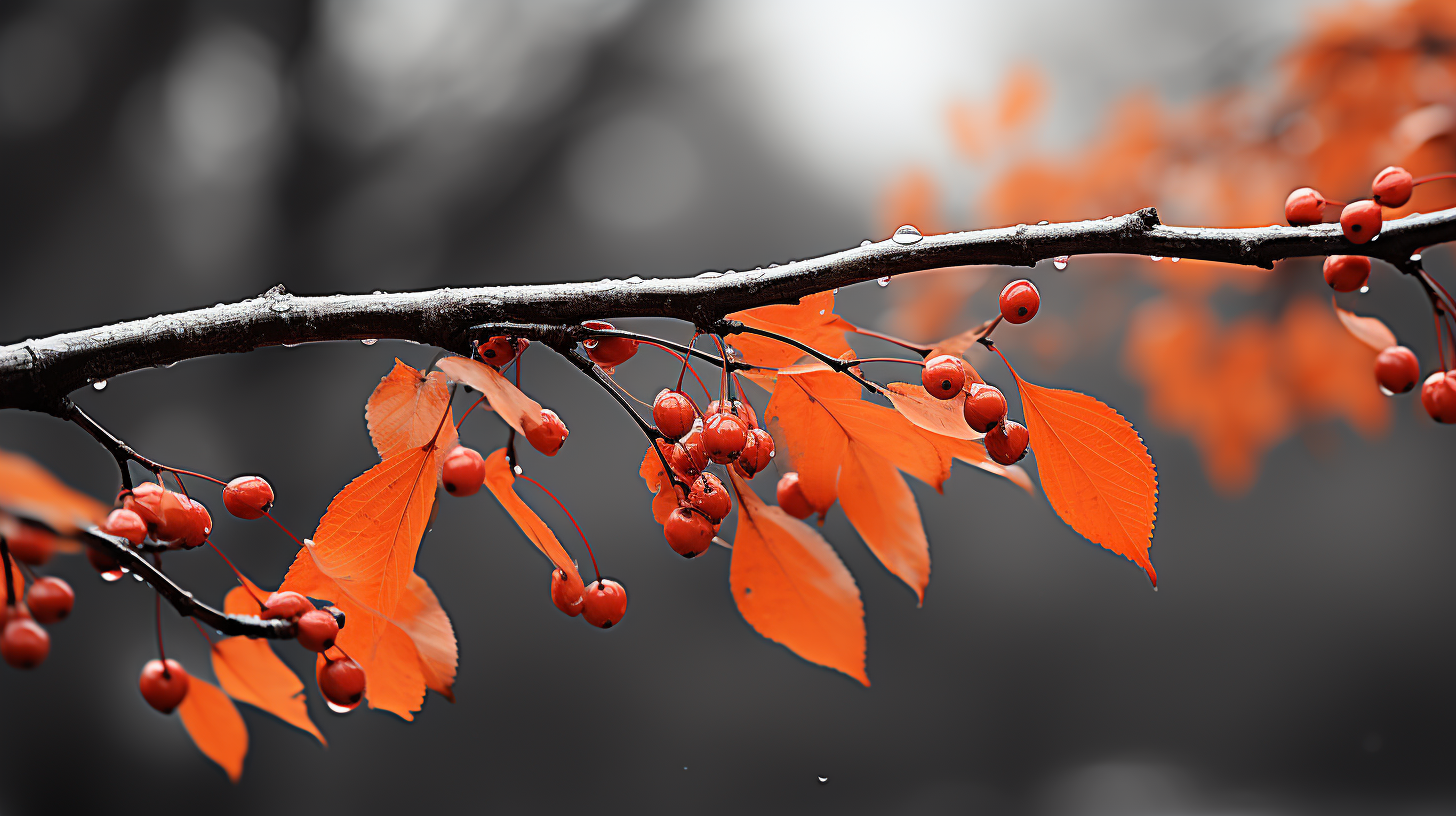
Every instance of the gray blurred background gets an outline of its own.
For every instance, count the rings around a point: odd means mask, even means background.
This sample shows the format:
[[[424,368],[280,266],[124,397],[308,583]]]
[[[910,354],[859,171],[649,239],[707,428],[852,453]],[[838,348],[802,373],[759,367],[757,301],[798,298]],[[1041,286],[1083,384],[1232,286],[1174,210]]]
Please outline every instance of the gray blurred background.
[[[1160,468],[1156,594],[1138,569],[1083,542],[1044,502],[972,469],[958,469],[942,498],[917,483],[935,566],[924,606],[872,559],[837,509],[825,527],[865,594],[870,690],[756,636],[732,607],[724,549],[689,563],[667,550],[636,472],[645,444],[608,397],[540,348],[526,355],[525,388],[569,423],[572,439],[554,460],[525,452],[524,465],[574,509],[607,572],[627,584],[632,602],[624,624],[605,633],[559,614],[547,600],[548,567],[488,495],[443,502],[418,564],[451,614],[461,646],[455,705],[432,694],[413,724],[379,712],[329,715],[309,682],[311,709],[330,747],[245,706],[252,746],[238,787],[195,750],[178,723],[140,701],[135,676],[152,653],[152,595],[137,584],[103,585],[80,558],[51,563],[80,594],[41,671],[0,671],[0,812],[875,813],[1456,813],[1456,557],[1450,517],[1452,436],[1402,403],[1389,436],[1373,443],[1331,424],[1313,448],[1292,437],[1269,454],[1253,491],[1233,499],[1212,492],[1191,443],[1147,422],[1142,394],[1121,371],[1117,328],[1052,364],[1027,356],[1028,378],[1096,393],[1139,425]],[[955,160],[943,117],[948,99],[990,95],[1016,60],[1040,66],[1052,91],[1040,143],[1071,146],[1098,127],[1111,100],[1142,86],[1173,102],[1263,76],[1318,4],[1302,2],[722,3],[417,0],[119,3],[64,0],[0,5],[0,342],[257,295],[280,281],[297,294],[686,274],[802,258],[887,236],[881,206],[886,187],[910,165],[943,181],[954,226],[980,226],[956,196],[982,173]],[[363,423],[363,401],[396,356],[422,367],[433,349],[383,341],[272,349],[127,375],[77,397],[84,408],[150,457],[215,474],[265,473],[278,491],[278,517],[303,536],[344,483],[377,461]],[[117,489],[113,464],[81,431],[44,416],[0,413],[0,446],[32,454],[70,483],[104,499]],[[218,526],[214,539],[259,583],[277,585],[295,549],[276,529],[231,519],[204,490]],[[1094,296],[1141,297],[1144,285],[1108,266],[1059,276],[1046,265],[1032,272],[1050,314],[1071,317]],[[223,563],[201,551],[168,561],[179,581],[216,603],[232,582]],[[676,371],[647,349],[619,372],[622,384],[647,398]],[[206,677],[206,647],[189,623],[167,614],[168,650]],[[841,293],[841,312],[872,326],[895,291],[870,285]],[[464,440],[487,453],[503,442],[502,424],[485,414],[465,425]],[[1410,291],[1378,302],[1391,325],[1424,320]],[[960,322],[983,320],[1009,270],[995,270]],[[522,491],[578,555],[558,510]],[[685,327],[645,321],[640,326],[685,340]],[[1449,281],[1450,255],[1432,253],[1429,268]],[[310,655],[279,650],[308,679]]]

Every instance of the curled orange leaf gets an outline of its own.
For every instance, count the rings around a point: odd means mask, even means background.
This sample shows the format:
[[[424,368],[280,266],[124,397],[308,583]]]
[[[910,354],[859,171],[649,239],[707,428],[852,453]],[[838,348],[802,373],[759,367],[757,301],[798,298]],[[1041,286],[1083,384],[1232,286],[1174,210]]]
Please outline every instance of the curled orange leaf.
[[[805,297],[796,304],[770,305],[728,315],[729,319],[737,320],[749,326],[795,339],[835,358],[851,350],[842,333],[854,330],[855,326],[834,313],[834,291],[827,291]],[[756,365],[780,368],[790,365],[805,355],[802,350],[770,338],[749,334],[731,334],[726,337],[740,353],[743,361]]]
[[[450,391],[444,374],[435,371],[427,375],[396,359],[394,368],[384,377],[368,399],[365,414],[372,441],[382,459],[426,445],[439,434],[438,448],[445,452],[457,445],[457,437],[452,418],[449,414]],[[442,426],[442,414],[447,416]]]
[[[219,688],[193,675],[189,679],[188,692],[177,710],[184,726],[199,750],[223,769],[234,783],[239,781],[248,746],[248,735],[244,721],[230,698]]]
[[[664,489],[672,483],[664,477],[665,472],[658,454],[650,448],[646,451],[639,473],[654,494],[652,505],[653,517],[658,524],[663,524],[680,503],[682,489],[674,486],[672,490]],[[667,442],[659,440],[658,445],[666,446]]]
[[[239,637],[231,637],[218,641],[212,647],[212,666],[221,686],[233,699],[255,706],[312,735],[326,746],[327,742],[308,716],[303,684],[292,670],[276,655],[268,641]]]
[[[1338,318],[1351,335],[1366,345],[1378,352],[1397,344],[1397,339],[1391,330],[1377,318],[1357,315],[1341,308],[1335,303],[1334,308]]]
[[[486,458],[486,485],[527,537],[557,567],[568,575],[578,575],[576,565],[550,529],[514,491],[515,476],[507,459],[506,450],[502,447]]]
[[[524,435],[541,424],[542,405],[529,397],[492,367],[470,358],[456,356],[443,358],[435,365],[451,379],[468,385],[484,394],[490,405],[505,422],[517,432]]]
[[[951,400],[941,400],[930,395],[923,386],[909,383],[893,382],[884,386],[884,395],[904,417],[917,426],[936,434],[964,440],[980,440],[984,435],[971,430],[964,417],[965,392],[958,394]]]

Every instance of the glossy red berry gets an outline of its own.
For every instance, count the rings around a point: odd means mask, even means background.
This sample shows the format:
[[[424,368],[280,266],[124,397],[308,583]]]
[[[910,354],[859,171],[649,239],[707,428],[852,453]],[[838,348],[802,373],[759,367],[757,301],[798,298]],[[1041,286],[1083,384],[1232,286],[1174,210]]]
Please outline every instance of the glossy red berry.
[[[1439,371],[1430,375],[1423,384],[1421,392],[1421,401],[1428,414],[1437,422],[1448,424],[1456,423],[1456,371],[1444,372]]]
[[[530,444],[537,450],[547,456],[554,456],[560,449],[564,443],[569,433],[564,423],[556,413],[550,409],[543,409],[538,423],[526,427],[526,437]]]
[[[1287,222],[1292,226],[1306,226],[1321,223],[1323,219],[1323,210],[1327,203],[1326,199],[1317,191],[1308,187],[1304,187],[1295,190],[1287,197],[1285,207],[1285,214]]]
[[[940,355],[927,361],[922,371],[922,385],[930,395],[942,400],[952,400],[964,388],[966,379],[964,366],[960,358],[950,355]]]
[[[589,358],[604,369],[611,369],[631,358],[637,353],[639,342],[633,339],[616,337],[589,337],[583,343]],[[614,328],[610,323],[603,321],[586,321],[582,324],[590,329],[610,330]]]
[[[26,594],[26,602],[34,618],[40,623],[50,625],[67,618],[74,607],[75,594],[69,584],[58,577],[47,576],[39,578],[33,582]]]
[[[702,439],[703,448],[711,461],[721,464],[727,464],[738,458],[747,440],[748,429],[743,421],[729,413],[720,412],[710,414],[705,421]]]
[[[680,391],[664,389],[657,395],[652,408],[654,422],[658,430],[670,439],[677,440],[690,431],[697,417],[697,409],[692,399],[686,394]]]
[[[776,496],[779,507],[792,516],[799,519],[805,519],[815,512],[813,507],[804,495],[800,482],[799,473],[790,471],[781,477],[776,489]]]
[[[319,688],[326,700],[338,709],[351,710],[359,705],[364,695],[367,684],[365,672],[359,664],[350,657],[332,660],[323,659],[316,669],[316,677]]]
[[[742,421],[747,429],[751,430],[759,427],[757,417],[751,405],[745,401],[733,400],[729,402],[727,412]],[[709,404],[706,415],[710,416],[717,413],[721,413],[720,407],[722,403],[718,400],[712,400]]]
[[[322,609],[311,609],[298,618],[296,638],[299,644],[310,651],[322,652],[333,646],[339,631],[338,622],[330,612]]]
[[[1375,176],[1372,186],[1372,198],[1381,206],[1393,208],[1401,207],[1408,202],[1413,192],[1414,182],[1412,175],[1402,167],[1388,166]]]
[[[100,527],[102,531],[125,539],[134,545],[141,544],[148,534],[147,524],[136,512],[123,508],[119,508],[112,511],[102,523]]]
[[[241,476],[232,480],[223,488],[222,495],[225,507],[235,517],[248,520],[262,518],[271,507],[275,497],[270,484],[260,476]]]
[[[999,300],[999,307],[1003,319],[1012,324],[1022,324],[1028,322],[1036,315],[1040,303],[1039,292],[1031,281],[1022,279],[1008,283],[1002,290]]]
[[[993,461],[1006,466],[1012,465],[1024,458],[1029,446],[1029,432],[1025,426],[1014,421],[1006,420],[986,435],[984,441],[987,452]]]
[[[731,512],[732,504],[730,495],[720,479],[712,473],[703,473],[692,483],[688,498],[689,503],[715,524],[721,521]]]
[[[259,616],[265,620],[278,619],[295,619],[307,612],[315,609],[314,604],[301,594],[294,591],[279,591],[271,594],[264,600],[264,607]]]
[[[173,547],[187,549],[199,546],[207,541],[212,529],[212,522],[209,511],[199,502],[179,493],[165,491],[159,499],[156,512],[159,519],[154,531],[155,537]]]
[[[559,568],[552,571],[551,586],[551,598],[556,607],[569,616],[574,617],[581,614],[584,602],[584,595],[585,589],[579,575],[575,574],[569,576]]]
[[[701,513],[687,507],[678,507],[672,511],[664,522],[664,536],[673,551],[686,558],[694,558],[709,549],[715,534],[715,525]]]
[[[11,614],[4,627],[3,634],[0,634],[0,655],[10,666],[20,669],[28,669],[37,667],[46,659],[50,648],[50,637],[46,631],[26,614]]]
[[[481,360],[498,369],[503,368],[507,365],[517,356],[518,348],[511,338],[506,336],[493,336],[484,342],[477,345],[477,353]]]
[[[684,440],[673,445],[668,452],[668,459],[669,465],[677,475],[685,481],[690,481],[706,468],[708,461],[707,454],[702,445],[700,430],[689,434]]]
[[[1420,379],[1419,375],[1420,369],[1418,360],[1413,351],[1406,347],[1397,345],[1388,347],[1380,352],[1376,359],[1375,366],[1376,379],[1381,388],[1393,395],[1410,391]]]
[[[773,459],[774,453],[774,442],[771,436],[761,428],[751,430],[739,458],[731,465],[742,477],[750,479],[767,468]]]
[[[1340,217],[1341,227],[1346,238],[1353,243],[1363,244],[1375,237],[1381,231],[1383,219],[1380,205],[1370,200],[1360,200],[1348,204],[1343,210]]]
[[[484,459],[475,449],[459,445],[446,456],[442,470],[442,481],[447,492],[456,496],[470,496],[479,491],[485,481],[486,469]]]
[[[145,482],[138,485],[129,493],[122,494],[123,508],[131,510],[137,514],[151,530],[161,522],[157,512],[159,502],[164,494],[168,492],[158,484],[150,482]]]
[[[16,524],[7,539],[7,545],[13,558],[22,563],[37,566],[47,563],[54,554],[56,545],[56,535],[46,530],[26,524]]]
[[[974,430],[980,433],[987,433],[1004,419],[1007,413],[1007,403],[1003,393],[996,387],[982,383],[972,383],[967,394],[963,409],[963,415],[968,425]]]
[[[142,695],[148,704],[161,713],[168,714],[175,710],[186,697],[190,684],[190,677],[178,661],[170,659],[164,661],[154,659],[145,664],[140,676],[139,687]]]
[[[1354,292],[1365,286],[1371,271],[1371,262],[1368,257],[1359,255],[1333,255],[1326,258],[1323,265],[1323,275],[1327,284],[1337,292]]]
[[[609,579],[603,579],[593,582],[586,587],[582,616],[590,624],[603,629],[612,627],[620,621],[626,612],[627,598],[624,587],[616,581]]]

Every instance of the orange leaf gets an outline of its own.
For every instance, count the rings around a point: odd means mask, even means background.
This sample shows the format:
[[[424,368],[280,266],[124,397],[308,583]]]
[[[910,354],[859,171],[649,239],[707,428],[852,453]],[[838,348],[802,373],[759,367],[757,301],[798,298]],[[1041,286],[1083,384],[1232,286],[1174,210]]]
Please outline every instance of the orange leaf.
[[[858,446],[885,458],[896,467],[942,492],[944,481],[950,476],[950,457],[941,455],[928,436],[893,409],[859,399],[823,399],[818,402],[847,437],[851,448]]]
[[[280,660],[266,640],[256,640],[245,637],[231,637],[218,641],[212,647],[212,665],[221,687],[235,700],[255,706],[312,735],[326,746],[327,742],[308,716],[303,684],[292,670]]]
[[[478,361],[464,357],[445,357],[435,365],[451,379],[468,385],[485,395],[490,405],[507,424],[519,433],[525,435],[528,431],[540,425],[541,405],[529,397],[492,367]]]
[[[805,297],[794,305],[770,305],[728,315],[729,319],[737,320],[749,326],[793,338],[835,358],[851,350],[843,336],[843,331],[854,330],[854,326],[834,313],[834,291],[827,291]],[[748,334],[730,334],[727,339],[741,353],[743,361],[756,365],[781,368],[792,364],[805,355],[802,350],[769,338]]]
[[[231,699],[218,688],[194,675],[190,677],[188,692],[177,710],[184,726],[198,748],[210,759],[222,767],[234,783],[239,781],[248,745],[248,734],[242,718]]]
[[[671,491],[663,489],[671,482],[663,477],[665,473],[659,455],[650,448],[646,451],[639,473],[655,496],[652,505],[653,518],[661,525],[680,503],[681,489],[674,487]]]
[[[983,442],[979,440],[974,441],[954,438],[936,434],[920,429],[934,447],[948,460],[958,460],[992,474],[1006,478],[1030,494],[1035,494],[1035,487],[1026,471],[1019,465],[1003,466],[990,459],[985,450]]]
[[[907,420],[920,427],[935,434],[966,440],[980,440],[984,435],[971,430],[964,417],[965,392],[959,394],[950,400],[941,400],[930,395],[922,385],[893,382],[884,386],[884,395]]]
[[[865,631],[860,593],[853,578],[835,552],[814,529],[776,507],[765,505],[731,468],[728,473],[738,497],[739,515],[730,568],[730,587],[738,609],[748,623],[763,636],[781,644],[808,661],[838,670],[869,686],[865,669]]]
[[[436,596],[423,578],[416,574],[411,576],[395,618],[391,622],[400,628],[414,643],[426,685],[454,702],[453,688],[458,662],[458,648],[452,625]]]
[[[415,448],[388,458],[357,478],[334,498],[314,534],[314,544],[310,549],[321,571],[340,585],[355,600],[387,618],[394,616],[412,570],[434,501],[436,447]],[[365,628],[349,622],[355,633]],[[367,626],[372,628],[372,621],[362,621]]]
[[[74,534],[79,528],[99,524],[106,516],[110,509],[98,501],[67,486],[43,467],[24,455],[0,450],[0,507],[43,522],[63,535]]]
[[[994,320],[990,320],[954,336],[942,340],[934,344],[926,359],[944,355],[956,356],[961,358],[965,368],[968,382],[985,382],[965,357],[965,352],[974,345],[989,332],[994,324]]]
[[[1341,322],[1351,335],[1376,351],[1379,352],[1391,346],[1397,345],[1397,339],[1391,330],[1377,318],[1360,316],[1339,307],[1336,302],[1334,309]]]
[[[1016,377],[1044,493],[1060,517],[1086,538],[1135,562],[1144,569],[1156,587],[1156,574],[1148,554],[1156,514],[1157,488],[1155,466],[1136,430],[1112,408],[1091,397],[1078,392],[1040,387]]]
[[[841,507],[866,544],[887,569],[910,586],[922,604],[930,573],[929,545],[915,499],[904,479],[889,460],[858,444],[851,444],[845,457],[838,485]]]
[[[450,391],[444,374],[435,371],[424,377],[421,372],[397,359],[393,370],[380,381],[367,402],[365,415],[372,440],[382,459],[426,445],[440,432],[437,448],[447,452],[457,444],[457,435],[449,411]],[[442,426],[441,420],[442,413],[447,416]]]
[[[241,585],[233,588],[225,595],[224,612],[228,614],[249,615],[258,616],[261,611],[260,602],[265,602],[271,592],[260,587],[244,576],[240,576],[241,580],[246,583],[246,587]]]
[[[524,502],[514,491],[515,476],[507,460],[506,450],[502,448],[492,453],[486,460],[486,485],[527,537],[548,558],[568,575],[578,575],[575,564],[548,526]]]
[[[827,413],[810,391],[824,398],[857,399],[860,393],[859,383],[820,364],[781,369],[773,396],[764,410],[763,419],[775,436],[776,456],[784,457],[799,474],[801,487],[808,502],[820,513],[826,512],[835,502],[837,478],[847,439],[843,430],[829,419]]]

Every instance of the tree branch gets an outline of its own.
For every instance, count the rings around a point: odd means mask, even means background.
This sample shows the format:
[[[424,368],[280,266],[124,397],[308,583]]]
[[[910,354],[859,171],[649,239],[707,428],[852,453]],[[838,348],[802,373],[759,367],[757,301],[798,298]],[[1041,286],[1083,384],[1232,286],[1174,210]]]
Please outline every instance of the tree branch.
[[[1378,238],[1360,246],[1346,241],[1337,225],[1243,229],[1164,227],[1152,209],[1095,221],[1021,226],[928,236],[909,246],[888,240],[782,266],[730,274],[708,273],[691,278],[453,289],[406,293],[293,297],[276,288],[265,295],[237,303],[131,321],[0,347],[0,408],[20,408],[60,414],[64,395],[89,383],[145,368],[216,354],[244,352],[270,345],[383,338],[409,340],[467,354],[471,326],[485,323],[572,324],[593,318],[669,317],[707,327],[731,313],[764,305],[793,302],[815,292],[889,276],[949,266],[994,264],[1024,266],[1062,255],[1119,254],[1170,256],[1268,268],[1283,258],[1358,253],[1400,264],[1423,247],[1456,240],[1456,208],[1387,222]]]

